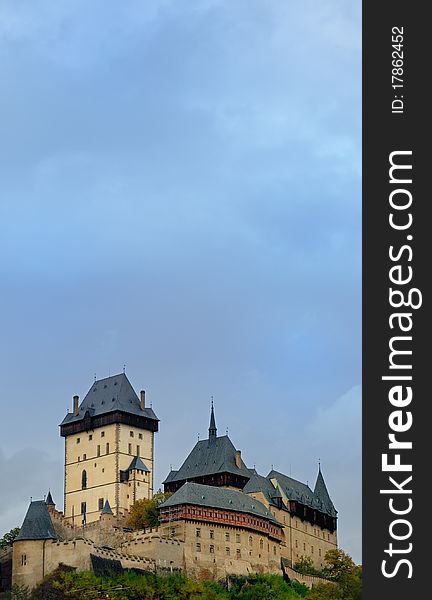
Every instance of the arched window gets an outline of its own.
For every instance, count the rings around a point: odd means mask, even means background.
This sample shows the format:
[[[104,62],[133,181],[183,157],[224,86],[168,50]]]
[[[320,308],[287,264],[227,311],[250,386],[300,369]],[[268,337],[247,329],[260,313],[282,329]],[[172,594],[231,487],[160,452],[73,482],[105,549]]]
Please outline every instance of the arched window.
[[[86,470],[83,470],[82,473],[82,489],[86,489],[87,487],[87,475]]]
[[[249,536],[249,546],[252,546],[253,543],[252,536]]]

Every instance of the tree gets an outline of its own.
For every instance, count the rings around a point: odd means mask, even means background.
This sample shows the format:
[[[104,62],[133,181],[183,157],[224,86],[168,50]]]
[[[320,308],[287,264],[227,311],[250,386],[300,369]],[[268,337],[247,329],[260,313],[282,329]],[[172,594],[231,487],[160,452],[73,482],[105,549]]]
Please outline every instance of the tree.
[[[294,565],[294,569],[300,573],[305,574],[316,574],[317,570],[314,568],[314,564],[312,558],[308,556],[301,555],[299,559]]]
[[[2,548],[11,547],[14,541],[18,535],[20,531],[20,527],[16,527],[12,529],[9,532],[4,534],[3,538],[0,539],[0,548]]]
[[[164,493],[160,490],[154,494],[153,499],[147,499],[137,500],[133,505],[130,512],[130,515],[126,522],[126,526],[136,530],[140,529],[158,527],[160,523],[159,514],[159,506],[173,494],[169,493]]]
[[[337,548],[328,551],[325,555],[325,562],[326,564],[323,570],[326,577],[337,581],[346,575],[353,573],[356,568],[355,564],[351,557],[342,550]]]

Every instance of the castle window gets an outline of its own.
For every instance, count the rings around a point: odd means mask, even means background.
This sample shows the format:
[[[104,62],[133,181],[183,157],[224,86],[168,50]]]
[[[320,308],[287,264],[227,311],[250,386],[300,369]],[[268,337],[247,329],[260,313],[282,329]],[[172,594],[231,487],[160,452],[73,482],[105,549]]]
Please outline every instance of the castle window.
[[[264,540],[260,539],[260,549],[263,549],[263,541]]]
[[[200,528],[196,528],[196,537],[199,537],[197,538],[201,537],[201,530]]]
[[[143,438],[143,437],[142,433],[139,433],[139,439],[142,440]]]
[[[130,431],[130,437],[134,437],[134,432],[132,431]]]
[[[83,454],[83,460],[86,460],[86,454]]]
[[[304,551],[306,551],[306,543],[304,543],[303,546]]]
[[[226,532],[225,535],[225,539],[226,541],[230,541],[230,536],[229,532]]]
[[[236,551],[236,556],[238,559],[241,558],[241,552],[240,548],[237,548]]]
[[[78,437],[76,441],[77,444],[81,443],[80,442],[80,438]]]
[[[104,500],[103,498],[99,498],[98,503],[98,509],[101,510],[103,509],[104,505]]]
[[[311,554],[315,553],[314,552],[314,548],[315,547],[311,546]]]
[[[201,552],[201,543],[196,543],[196,552]]]
[[[230,548],[228,547],[226,547],[225,550],[226,555],[230,555]]]
[[[274,546],[273,549],[273,554],[276,555],[276,546]]]
[[[78,462],[80,462],[80,456],[78,456]]]
[[[83,470],[82,473],[82,489],[86,489],[87,487],[87,475],[86,470]]]
[[[128,453],[131,454],[132,454],[132,445],[130,442],[128,445]]]
[[[103,431],[102,430],[101,435],[102,438],[105,437],[105,432]]]
[[[321,549],[319,549],[318,553],[319,551],[319,557],[321,557]]]
[[[241,539],[240,541],[240,534],[236,534],[236,543],[240,543]]]
[[[215,554],[214,553],[214,545],[211,544],[209,547],[210,554],[211,553]]]
[[[295,547],[298,548],[298,540],[295,540]]]
[[[106,445],[106,454],[109,454],[109,442],[107,442]]]
[[[209,533],[209,535],[210,539],[214,539],[214,530],[210,530]]]
[[[249,536],[248,541],[249,539],[249,546],[252,546],[253,542],[252,536]]]
[[[86,502],[81,502],[81,512],[83,515],[86,514]]]
[[[21,564],[22,566],[26,566],[27,564],[27,559],[26,554],[22,554],[21,557]]]
[[[91,433],[89,436],[89,441],[92,441],[93,437]]]
[[[137,445],[137,449],[136,454],[138,456],[140,456],[140,447],[141,446]]]
[[[330,535],[328,533],[328,542],[330,539]]]
[[[100,457],[101,448],[100,445],[97,445],[97,457]]]

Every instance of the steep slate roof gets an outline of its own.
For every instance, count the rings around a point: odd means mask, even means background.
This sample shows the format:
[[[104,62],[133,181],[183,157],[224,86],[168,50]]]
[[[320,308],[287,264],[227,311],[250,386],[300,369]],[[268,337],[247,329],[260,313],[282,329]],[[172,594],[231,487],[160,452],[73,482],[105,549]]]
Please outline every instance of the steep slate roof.
[[[151,472],[139,456],[135,456],[127,470],[128,471],[137,470],[141,470],[145,472]]]
[[[101,512],[101,514],[108,514],[112,515],[113,513],[109,503],[108,498],[105,502],[105,503]]]
[[[48,507],[49,506],[55,506],[55,504],[52,497],[51,492],[49,491],[45,501]]]
[[[279,525],[280,524],[261,502],[240,491],[219,487],[204,485],[191,482],[186,482],[182,487],[173,494],[170,498],[160,505],[160,508],[167,508],[174,506],[189,504],[191,505],[204,506],[221,509],[246,513],[261,517]]]
[[[171,470],[168,475],[164,482],[162,483],[167,483],[173,480],[175,476],[178,472],[177,470]]]
[[[313,509],[323,512],[332,516],[336,516],[337,512],[332,504],[327,492],[328,500],[311,490],[308,485],[305,484],[274,470],[272,470],[267,477],[269,479],[275,479],[288,499],[294,501],[298,502]]]
[[[250,470],[251,476],[249,480],[243,489],[244,493],[262,492],[270,504],[276,505],[275,498],[281,497],[280,491],[276,488],[273,485],[269,479],[261,475],[259,475],[255,469]]]
[[[17,541],[22,540],[34,540],[57,539],[57,537],[51,519],[46,502],[43,500],[39,501],[32,501],[30,504],[20,531],[16,539]]]
[[[120,411],[140,416],[159,421],[152,408],[145,408],[143,411],[140,407],[140,401],[126,375],[123,373],[96,381],[95,381],[79,406],[79,413],[76,417],[72,413],[68,413],[60,425],[64,425],[82,420],[87,410],[91,416],[96,416],[115,411]]]
[[[315,486],[314,491],[315,496],[320,500],[324,508],[325,512],[333,516],[336,516],[337,512],[332,502],[325,483],[320,466]]]
[[[186,480],[206,475],[211,475],[225,472],[250,478],[250,471],[241,459],[241,468],[236,467],[235,458],[236,449],[227,435],[198,441],[178,471],[176,472],[171,471],[167,479],[163,483]]]

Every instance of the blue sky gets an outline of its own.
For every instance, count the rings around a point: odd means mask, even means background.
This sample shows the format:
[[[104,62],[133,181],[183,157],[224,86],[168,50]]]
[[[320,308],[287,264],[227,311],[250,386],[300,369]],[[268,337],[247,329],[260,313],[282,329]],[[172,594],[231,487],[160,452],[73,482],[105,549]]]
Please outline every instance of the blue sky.
[[[316,477],[318,457],[340,517],[340,544],[361,561],[360,398],[361,149],[360,130],[361,3],[339,0],[294,2],[283,0],[124,0],[3,0],[0,4],[0,217],[3,225],[0,242],[2,333],[0,349],[1,368],[0,471],[12,485],[0,487],[0,531],[20,524],[30,496],[41,498],[49,486],[60,505],[62,496],[62,442],[56,429],[76,393],[83,397],[94,379],[125,370],[136,389],[145,388],[161,421],[156,447],[157,481],[161,482],[172,464],[178,467],[200,434],[207,434],[210,396],[214,396],[219,433],[227,430],[248,464],[266,475],[272,466],[312,485]]]

